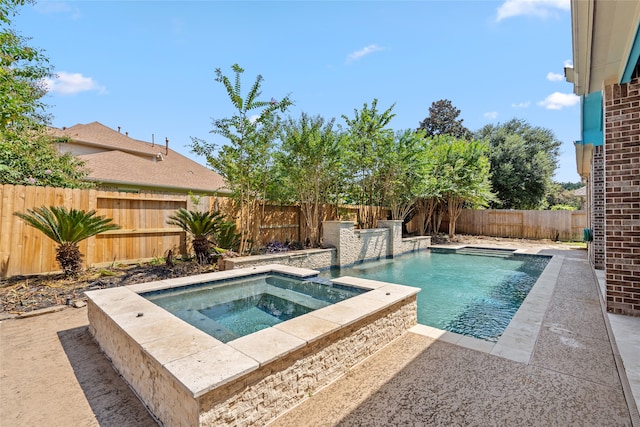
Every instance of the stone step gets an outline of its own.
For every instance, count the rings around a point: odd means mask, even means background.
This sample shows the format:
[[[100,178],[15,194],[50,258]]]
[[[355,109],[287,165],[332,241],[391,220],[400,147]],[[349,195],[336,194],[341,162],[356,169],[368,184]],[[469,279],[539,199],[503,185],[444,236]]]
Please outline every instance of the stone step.
[[[470,247],[466,247],[455,250],[457,254],[473,255],[488,256],[506,258],[512,256],[514,251],[513,250],[497,249],[490,248]]]

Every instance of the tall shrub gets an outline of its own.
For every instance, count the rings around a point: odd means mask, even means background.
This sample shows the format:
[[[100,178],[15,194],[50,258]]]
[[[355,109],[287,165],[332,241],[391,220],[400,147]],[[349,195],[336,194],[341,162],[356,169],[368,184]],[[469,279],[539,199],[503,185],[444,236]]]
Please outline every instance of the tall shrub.
[[[214,119],[212,133],[222,136],[227,140],[227,144],[219,147],[215,144],[196,138],[192,138],[192,148],[195,153],[205,156],[210,166],[224,178],[227,186],[239,209],[239,222],[241,237],[239,251],[243,253],[252,239],[256,237],[259,203],[266,198],[266,189],[269,188],[270,170],[272,162],[272,151],[280,124],[279,113],[285,112],[292,103],[288,96],[278,100],[263,101],[258,99],[261,95],[262,76],[258,75],[245,97],[242,96],[241,74],[245,71],[239,65],[235,64],[231,67],[234,74],[233,81],[222,73],[221,69],[217,68],[215,81],[223,85],[235,111],[234,116],[218,119]]]

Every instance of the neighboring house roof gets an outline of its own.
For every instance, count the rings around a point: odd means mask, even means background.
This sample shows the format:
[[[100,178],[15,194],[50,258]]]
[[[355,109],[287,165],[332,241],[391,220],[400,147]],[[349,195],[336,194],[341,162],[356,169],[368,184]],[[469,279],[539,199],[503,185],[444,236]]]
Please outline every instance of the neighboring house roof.
[[[80,124],[64,129],[50,129],[54,136],[70,138],[69,146],[64,148],[83,160],[90,171],[88,180],[107,184],[128,185],[208,192],[228,192],[224,187],[224,180],[220,175],[192,160],[170,149],[164,144],[154,144],[134,139],[107,127],[98,122],[94,122],[87,124]]]
[[[587,195],[587,188],[588,187],[584,186],[573,191],[573,194],[577,197],[586,197]]]

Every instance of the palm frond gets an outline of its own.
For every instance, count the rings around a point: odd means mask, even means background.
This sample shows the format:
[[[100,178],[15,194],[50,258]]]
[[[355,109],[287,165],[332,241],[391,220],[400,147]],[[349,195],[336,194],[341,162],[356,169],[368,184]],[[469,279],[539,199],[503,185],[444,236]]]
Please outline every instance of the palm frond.
[[[15,212],[15,215],[23,219],[29,225],[39,230],[58,244],[63,244],[67,243],[76,244],[85,239],[110,230],[120,229],[119,226],[110,222],[113,220],[100,216],[96,216],[96,211],[92,210],[88,212],[82,210],[70,209],[63,207],[50,206],[52,207],[42,207],[32,210],[28,209],[26,213]]]

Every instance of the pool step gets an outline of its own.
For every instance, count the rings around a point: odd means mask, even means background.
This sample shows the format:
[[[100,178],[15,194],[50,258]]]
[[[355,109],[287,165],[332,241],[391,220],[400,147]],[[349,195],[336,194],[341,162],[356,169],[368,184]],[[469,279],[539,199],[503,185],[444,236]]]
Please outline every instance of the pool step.
[[[488,256],[506,258],[512,256],[515,250],[507,249],[496,249],[492,248],[472,247],[465,247],[456,250],[457,255],[458,254],[473,255]]]

